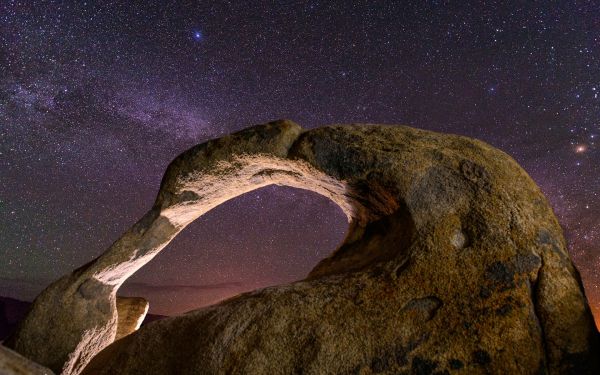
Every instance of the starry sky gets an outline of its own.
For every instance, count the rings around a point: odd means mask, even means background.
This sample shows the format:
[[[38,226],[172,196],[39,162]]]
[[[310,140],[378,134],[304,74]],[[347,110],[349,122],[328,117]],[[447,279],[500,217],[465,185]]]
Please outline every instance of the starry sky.
[[[308,128],[334,123],[362,122],[400,124],[479,138],[511,154],[544,190],[563,225],[573,259],[580,270],[593,308],[600,314],[600,16],[600,1],[563,1],[545,5],[520,2],[416,1],[412,2],[249,1],[237,2],[103,2],[13,1],[0,1],[0,294],[30,301],[47,283],[98,256],[152,205],[165,167],[179,153],[196,144],[252,125],[288,117]],[[267,187],[230,200],[194,222],[150,263],[125,284],[121,293],[149,298],[152,313],[175,314],[212,303],[242,291],[302,279],[317,262],[331,253],[344,237],[348,225],[337,205],[314,193],[285,187]]]

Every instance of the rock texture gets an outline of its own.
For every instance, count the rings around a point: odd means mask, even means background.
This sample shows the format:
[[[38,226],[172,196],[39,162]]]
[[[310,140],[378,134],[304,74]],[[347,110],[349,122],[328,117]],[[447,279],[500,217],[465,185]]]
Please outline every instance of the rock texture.
[[[0,344],[0,375],[51,375],[55,374],[51,370],[37,364]]]
[[[117,297],[116,304],[118,319],[117,330],[115,340],[117,340],[134,332],[139,329],[147,314],[149,307],[148,301],[140,297]]]
[[[309,189],[334,200],[348,216],[349,228],[344,244],[314,268],[306,280],[244,294],[213,306],[149,324],[103,350],[84,371],[89,374],[308,373],[404,373],[427,374],[465,373],[598,374],[598,337],[578,274],[570,260],[560,226],[540,190],[512,158],[482,142],[458,136],[441,134],[399,126],[359,125],[331,126],[305,131],[291,121],[279,121],[255,127],[196,146],[176,158],[167,169],[154,207],[102,256],[49,286],[37,299],[30,314],[9,343],[19,352],[58,371],[77,374],[98,351],[114,340],[117,320],[114,294],[123,281],[152,258],[187,224],[222,202],[262,186],[277,184]]]

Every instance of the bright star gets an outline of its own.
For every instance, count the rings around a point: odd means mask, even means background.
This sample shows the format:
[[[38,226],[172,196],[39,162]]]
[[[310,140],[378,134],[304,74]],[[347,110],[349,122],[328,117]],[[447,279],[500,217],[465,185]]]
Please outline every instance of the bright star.
[[[203,34],[201,33],[202,32],[197,30],[193,32],[193,38],[197,41],[201,41],[203,38]]]

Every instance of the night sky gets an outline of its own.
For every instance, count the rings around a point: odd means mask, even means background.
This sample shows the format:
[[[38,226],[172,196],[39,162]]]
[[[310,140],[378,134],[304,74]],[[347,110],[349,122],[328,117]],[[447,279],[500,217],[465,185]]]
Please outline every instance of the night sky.
[[[336,123],[368,122],[406,125],[479,138],[511,154],[530,174],[548,196],[564,228],[573,259],[580,270],[592,305],[600,312],[600,86],[600,2],[562,1],[550,6],[519,2],[482,6],[477,2],[414,1],[415,5],[365,1],[351,6],[324,2],[236,2],[218,5],[156,2],[86,3],[0,1],[0,294],[30,301],[47,283],[98,256],[152,206],[165,167],[179,153],[196,144],[252,125],[288,117],[307,128]],[[123,294],[146,296],[154,313],[174,314],[203,306],[241,291],[302,279],[317,262],[331,253],[344,237],[348,225],[337,205],[309,191],[269,186],[227,202],[196,221],[122,288]]]

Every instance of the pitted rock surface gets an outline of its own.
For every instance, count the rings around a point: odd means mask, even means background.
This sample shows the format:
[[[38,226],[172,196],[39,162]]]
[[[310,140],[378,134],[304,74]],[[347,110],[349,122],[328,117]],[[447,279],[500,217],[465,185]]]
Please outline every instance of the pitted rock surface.
[[[8,344],[20,353],[59,372],[78,373],[95,357],[85,370],[86,374],[250,374],[467,373],[571,374],[598,373],[598,336],[578,274],[568,255],[561,228],[540,189],[510,156],[478,140],[398,126],[366,125],[329,126],[305,131],[292,121],[279,121],[250,128],[194,147],[176,158],[167,169],[154,207],[100,257],[49,286],[36,300],[32,311]],[[117,322],[115,292],[128,277],[150,260],[189,223],[226,200],[273,183],[312,190],[335,201],[348,216],[349,234],[336,251],[314,268],[305,280],[239,295],[213,306],[149,324],[95,354],[114,341]]]

